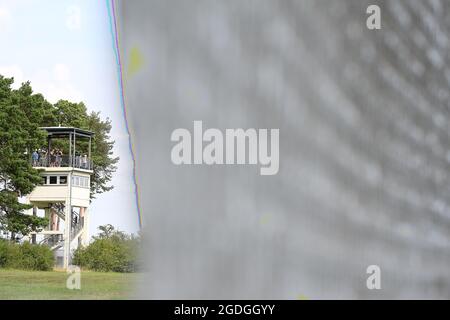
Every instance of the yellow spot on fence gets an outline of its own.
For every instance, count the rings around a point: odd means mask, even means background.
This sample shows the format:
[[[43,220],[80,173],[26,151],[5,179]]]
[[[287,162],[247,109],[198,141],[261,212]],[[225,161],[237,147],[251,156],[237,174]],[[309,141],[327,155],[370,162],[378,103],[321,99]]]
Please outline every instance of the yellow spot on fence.
[[[137,47],[133,47],[130,52],[129,61],[128,63],[127,76],[132,76],[138,72],[143,67],[144,61],[142,54],[138,48]]]
[[[267,224],[269,221],[271,217],[270,214],[264,214],[260,219],[260,224],[263,225]]]

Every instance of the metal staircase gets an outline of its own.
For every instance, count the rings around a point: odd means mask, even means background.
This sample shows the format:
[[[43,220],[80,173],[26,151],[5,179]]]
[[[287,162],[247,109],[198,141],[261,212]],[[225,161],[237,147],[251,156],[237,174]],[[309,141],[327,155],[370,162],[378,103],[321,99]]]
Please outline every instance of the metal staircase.
[[[83,230],[84,222],[84,218],[80,216],[79,212],[72,210],[71,217],[71,226],[70,241],[74,240],[80,236]],[[40,241],[40,244],[49,246],[53,251],[58,249],[64,246],[64,238],[63,234],[53,234],[51,235],[46,235],[42,241]],[[60,219],[65,221],[66,217],[65,212],[65,207],[64,203],[52,203],[49,207],[49,209],[56,213]]]
[[[63,220],[65,220],[65,207],[64,203],[52,203],[49,208],[54,210],[53,211]]]
[[[46,235],[43,240],[39,242],[39,244],[49,246],[52,251],[56,250],[60,248],[64,245],[64,241],[63,236],[62,234],[57,234],[55,235]]]
[[[71,231],[71,241],[78,237],[80,234],[83,228],[84,222],[82,217],[80,217],[79,213],[73,210],[72,211]]]

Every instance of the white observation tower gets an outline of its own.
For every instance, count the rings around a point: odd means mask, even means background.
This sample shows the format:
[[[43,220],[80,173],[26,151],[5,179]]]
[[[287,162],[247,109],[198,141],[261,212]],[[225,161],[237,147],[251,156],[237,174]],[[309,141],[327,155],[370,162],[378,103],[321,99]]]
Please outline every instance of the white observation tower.
[[[31,235],[32,242],[49,245],[54,252],[56,259],[56,265],[65,269],[69,266],[72,251],[81,244],[87,245],[89,241],[88,229],[89,221],[88,209],[90,202],[90,178],[93,173],[93,164],[91,160],[91,145],[93,133],[89,131],[71,127],[45,127],[40,129],[46,130],[48,137],[48,144],[45,148],[33,151],[32,158],[32,165],[37,169],[41,169],[42,185],[37,186],[26,198],[26,203],[33,205],[30,214],[37,215],[39,209],[44,210],[45,217],[49,220],[48,226],[42,231]]]

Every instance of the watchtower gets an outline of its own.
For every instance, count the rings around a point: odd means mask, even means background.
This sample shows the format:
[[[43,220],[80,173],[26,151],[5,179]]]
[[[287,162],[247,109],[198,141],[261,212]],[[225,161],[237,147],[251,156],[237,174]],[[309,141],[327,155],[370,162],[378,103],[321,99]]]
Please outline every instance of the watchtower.
[[[70,263],[71,252],[81,244],[87,245],[89,240],[88,230],[89,222],[88,208],[90,203],[90,179],[93,173],[93,164],[91,160],[91,149],[93,132],[71,127],[44,127],[40,129],[47,131],[48,142],[47,146],[38,150],[34,150],[31,156],[32,166],[42,170],[42,185],[37,186],[26,198],[27,203],[32,204],[31,214],[38,215],[38,209],[44,210],[45,217],[49,220],[48,226],[38,233],[32,233],[31,237],[33,243],[39,243],[49,245],[54,252],[58,266],[67,269]]]

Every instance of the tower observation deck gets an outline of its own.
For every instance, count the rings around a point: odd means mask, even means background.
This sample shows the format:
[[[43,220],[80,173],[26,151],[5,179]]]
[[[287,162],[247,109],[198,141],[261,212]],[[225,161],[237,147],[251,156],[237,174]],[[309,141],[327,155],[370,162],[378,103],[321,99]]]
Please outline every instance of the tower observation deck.
[[[47,134],[47,146],[33,151],[31,155],[32,166],[41,170],[42,184],[36,187],[26,198],[26,202],[33,206],[29,213],[37,216],[39,210],[44,211],[44,215],[49,221],[49,225],[40,232],[32,233],[31,238],[33,243],[47,244],[55,253],[57,267],[67,268],[70,264],[72,251],[81,245],[87,245],[89,240],[88,230],[89,222],[88,208],[90,203],[90,193],[91,177],[93,173],[93,164],[91,157],[92,140],[94,133],[86,130],[70,127],[43,127]]]

